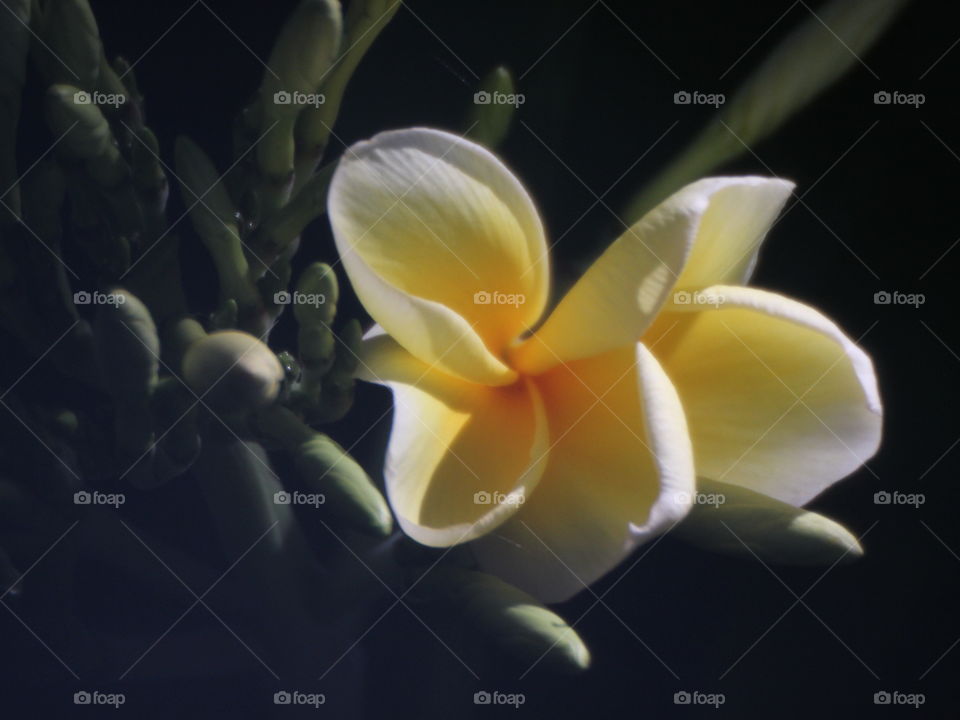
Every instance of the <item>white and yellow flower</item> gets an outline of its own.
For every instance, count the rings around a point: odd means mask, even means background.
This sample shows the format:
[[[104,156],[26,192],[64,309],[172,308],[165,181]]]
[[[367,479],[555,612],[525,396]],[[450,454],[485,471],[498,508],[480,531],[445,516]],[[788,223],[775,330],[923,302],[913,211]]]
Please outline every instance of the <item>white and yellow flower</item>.
[[[696,492],[696,476],[748,488],[781,503],[799,506],[860,466],[879,447],[881,408],[871,361],[833,322],[806,305],[767,291],[745,287],[762,241],[793,188],[790,182],[756,177],[713,177],[690,184],[663,202],[612,243],[544,320],[550,281],[547,245],[538,212],[520,182],[491,152],[455,135],[424,128],[383,133],[348,150],[332,179],[327,207],[342,262],[361,302],[379,325],[365,340],[360,377],[390,386],[396,406],[385,469],[388,498],[404,531],[420,543],[441,547],[471,541],[482,566],[547,601],[564,600],[605,574],[641,543],[683,519]]]

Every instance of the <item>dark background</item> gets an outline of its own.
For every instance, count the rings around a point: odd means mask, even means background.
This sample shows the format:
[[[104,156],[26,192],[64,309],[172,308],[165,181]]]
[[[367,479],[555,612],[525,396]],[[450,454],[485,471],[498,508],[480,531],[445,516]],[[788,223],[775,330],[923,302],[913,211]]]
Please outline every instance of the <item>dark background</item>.
[[[583,635],[594,655],[593,669],[578,678],[558,678],[537,670],[525,677],[491,656],[471,662],[479,682],[402,606],[391,611],[344,662],[350,673],[363,672],[363,717],[610,717],[627,713],[629,717],[959,717],[960,527],[956,521],[959,424],[956,412],[960,335],[955,315],[959,250],[960,126],[956,103],[960,48],[949,51],[960,31],[943,4],[915,2],[851,72],[766,141],[722,172],[782,175],[813,191],[778,224],[765,246],[754,283],[814,304],[862,342],[875,361],[885,406],[884,444],[866,467],[819,497],[812,506],[864,536],[865,558],[833,569],[765,568],[757,561],[710,555],[666,538],[651,549],[597,607],[587,591],[558,609]],[[517,72],[523,105],[501,154],[537,199],[550,238],[563,237],[552,257],[560,279],[574,277],[620,231],[620,222],[600,204],[578,219],[673,123],[677,124],[603,199],[616,211],[708,120],[711,110],[673,105],[673,93],[682,89],[727,93],[809,12],[803,3],[628,2],[464,3],[412,0],[388,27],[354,76],[335,131],[347,145],[384,129],[421,125],[462,130],[477,78],[500,62]],[[93,0],[108,51],[134,61],[148,116],[169,162],[176,133],[190,134],[225,167],[229,163],[230,120],[256,86],[273,38],[293,2],[222,0],[128,3]],[[122,682],[99,686],[127,693],[127,705],[115,714],[142,717],[270,717],[275,680],[237,643],[234,668],[171,679],[161,665],[188,660],[159,650]],[[76,682],[20,623],[0,612],[0,694],[13,717],[92,715],[68,702]],[[388,407],[389,396],[378,388],[364,388],[337,437],[349,445]],[[138,618],[122,586],[94,576],[90,587],[118,617]],[[525,693],[526,703],[519,711],[473,706],[471,693],[481,689]],[[328,228],[319,221],[305,237],[300,261],[334,258]],[[925,693],[922,709],[876,707],[872,695],[880,690]],[[674,706],[677,690],[725,693],[721,710]],[[874,91],[924,92],[920,109],[873,105]],[[200,253],[185,252],[186,281],[200,297],[210,268]],[[921,508],[874,505],[876,490],[925,493]],[[383,420],[354,450],[364,463],[373,466],[389,426]],[[875,291],[923,292],[920,308],[874,305]],[[191,603],[186,595],[183,606],[161,606],[147,625],[158,633]],[[350,679],[313,687],[331,697],[350,691]],[[230,637],[198,607],[191,622]],[[632,563],[625,564],[593,589],[601,595]],[[352,298],[344,302],[341,318],[362,313]],[[275,335],[281,345],[293,339],[286,320]],[[717,78],[777,22],[722,81]],[[348,717],[330,706],[315,716]],[[44,637],[44,619],[32,625]]]

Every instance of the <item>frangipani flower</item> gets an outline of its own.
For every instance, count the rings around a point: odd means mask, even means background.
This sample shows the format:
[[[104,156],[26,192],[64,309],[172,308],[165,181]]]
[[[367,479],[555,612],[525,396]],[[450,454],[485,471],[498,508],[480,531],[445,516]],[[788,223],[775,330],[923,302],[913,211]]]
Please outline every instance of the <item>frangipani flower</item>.
[[[835,324],[814,309],[776,294],[746,286],[761,243],[793,188],[790,182],[756,177],[711,177],[686,186],[655,208],[612,243],[545,318],[550,280],[547,243],[537,210],[517,178],[486,149],[449,133],[420,128],[383,133],[346,151],[332,180],[327,207],[343,265],[362,303],[377,323],[362,347],[361,378],[391,387],[396,407],[385,466],[387,497],[404,531],[418,542],[439,547],[471,541],[481,566],[548,602],[564,600],[610,571],[641,543],[679,522],[689,510],[697,475],[745,487],[797,507],[861,465],[879,447],[881,408],[871,361]]]

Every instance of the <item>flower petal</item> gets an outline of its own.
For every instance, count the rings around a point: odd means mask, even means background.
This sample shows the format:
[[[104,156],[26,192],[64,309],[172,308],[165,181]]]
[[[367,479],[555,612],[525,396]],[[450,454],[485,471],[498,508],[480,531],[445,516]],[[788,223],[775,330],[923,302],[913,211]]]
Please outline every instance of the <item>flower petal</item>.
[[[530,501],[506,524],[473,545],[482,567],[545,601],[558,602],[567,599],[614,568],[641,542],[671,527],[687,513],[694,484],[692,452],[682,409],[671,383],[650,351],[640,343],[596,357],[560,366],[536,379],[546,406],[552,445],[545,475]]]
[[[426,366],[385,334],[363,342],[359,377],[384,384],[393,390],[394,414],[385,467],[387,496],[403,530],[416,541],[432,546],[447,546],[472,540],[492,530],[520,508],[540,479],[548,457],[548,434],[543,406],[537,389],[529,380],[502,387],[491,387],[469,383]]]
[[[755,177],[721,177],[704,179],[684,187],[644,216],[607,248],[560,302],[540,329],[510,352],[514,366],[532,374],[542,372],[560,362],[583,358],[635,343],[651,323],[674,288],[696,288],[720,282],[742,282],[748,277],[760,242],[794,186],[791,182]]]
[[[417,357],[463,379],[489,384],[508,384],[517,376],[500,361],[505,347],[540,318],[549,289],[549,271],[542,225],[532,202],[517,178],[489,151],[454,134],[417,128],[382,133],[347,150],[331,181],[328,206],[336,243],[347,274],[367,311],[396,340]]]
[[[883,416],[872,361],[834,323],[813,308],[773,293],[745,287],[715,286],[701,292],[720,303],[711,309],[693,305],[672,305],[645,336],[679,392],[690,427],[698,475],[745,487],[799,507],[836,481],[856,470],[878,450]]]
[[[759,248],[796,185],[792,182],[764,177],[747,176],[707,178],[687,186],[709,196],[709,206],[700,220],[695,243],[686,265],[675,286],[680,289],[697,289],[720,284],[746,284],[753,272]]]

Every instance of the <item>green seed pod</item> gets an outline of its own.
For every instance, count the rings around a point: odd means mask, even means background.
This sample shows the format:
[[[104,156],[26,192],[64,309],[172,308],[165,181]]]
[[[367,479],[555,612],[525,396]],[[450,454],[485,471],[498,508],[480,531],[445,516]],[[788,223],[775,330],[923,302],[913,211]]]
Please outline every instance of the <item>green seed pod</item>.
[[[483,573],[440,565],[422,581],[453,612],[463,617],[466,626],[489,640],[499,649],[527,668],[536,663],[557,672],[572,673],[584,671],[589,667],[591,659],[589,650],[574,629],[562,618],[522,591],[496,577]]]
[[[183,362],[184,377],[191,389],[201,397],[204,403],[216,411],[230,414],[249,412],[273,403],[277,397],[284,377],[283,369],[276,356],[268,346],[253,336],[243,332],[227,330],[215,332],[194,343],[187,349]]]
[[[88,91],[96,88],[99,75],[102,48],[96,20],[87,0],[49,0],[43,4],[43,12],[37,24],[39,37],[43,41],[37,45],[37,62],[46,84],[69,83]]]
[[[821,515],[773,499],[765,495],[731,484],[698,478],[698,497],[705,501],[694,504],[687,518],[676,527],[672,534],[690,543],[714,552],[750,557],[756,556],[765,562],[788,565],[828,565],[841,560],[851,561],[862,556],[863,551],[857,539],[843,526]]]
[[[296,287],[297,292],[302,296],[313,298],[318,302],[299,302],[293,305],[294,316],[301,327],[319,325],[328,325],[333,322],[339,297],[339,288],[336,275],[333,270],[327,263],[315,262],[307,267],[301,274]]]
[[[513,76],[505,66],[498,66],[483,78],[474,97],[474,102],[468,116],[467,125],[469,138],[492,149],[497,148],[506,136],[519,103],[508,101],[517,97]]]

